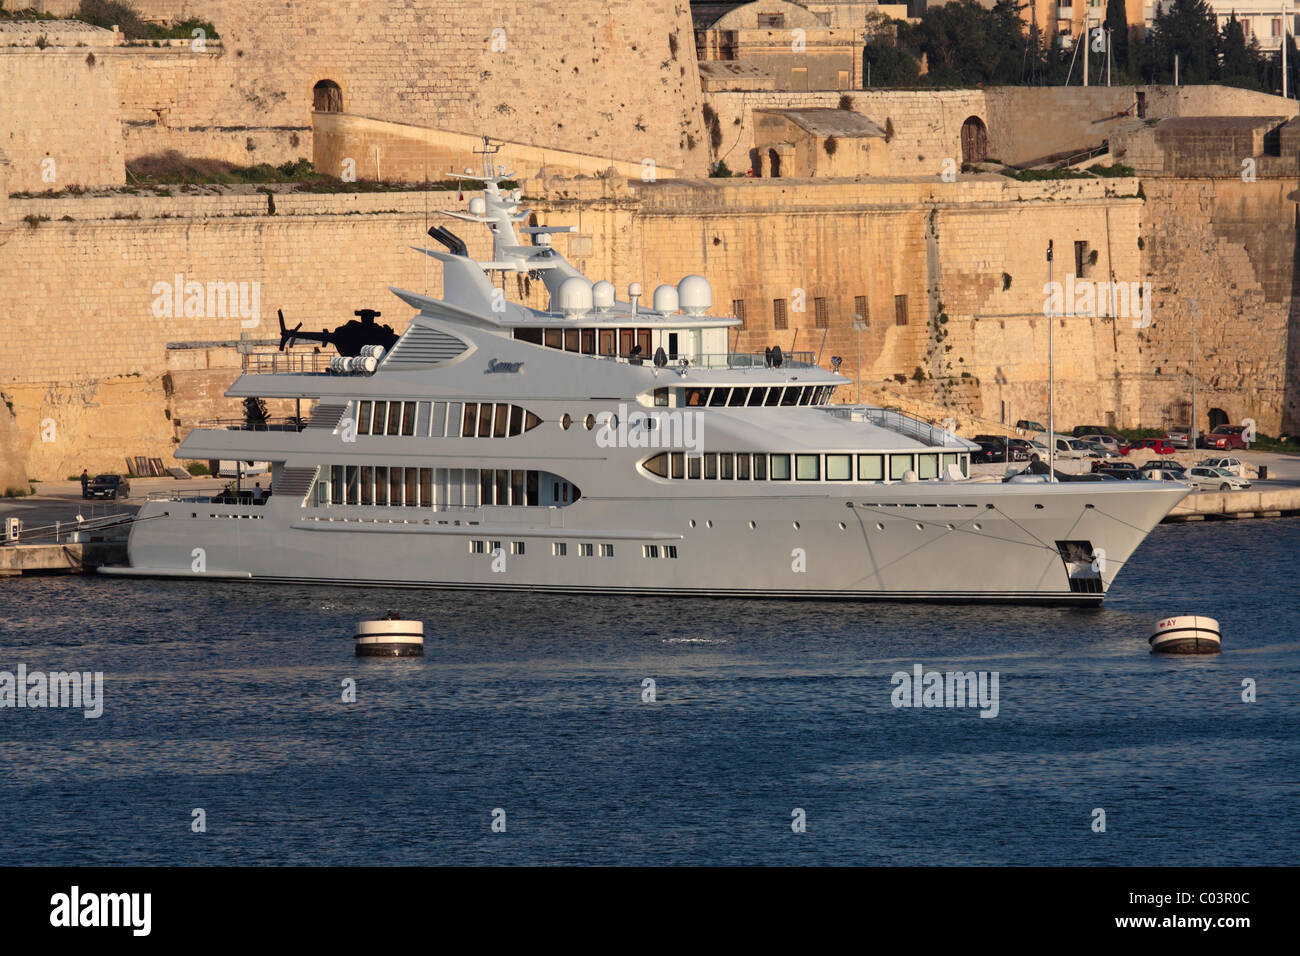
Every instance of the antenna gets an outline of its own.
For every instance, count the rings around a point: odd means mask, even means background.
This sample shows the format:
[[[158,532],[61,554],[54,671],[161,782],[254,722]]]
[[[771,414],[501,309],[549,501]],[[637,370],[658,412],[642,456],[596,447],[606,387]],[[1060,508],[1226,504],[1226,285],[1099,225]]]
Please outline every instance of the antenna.
[[[483,135],[483,148],[473,150],[474,155],[482,155],[481,166],[484,179],[494,178],[497,174],[497,168],[492,158],[500,151],[502,144],[492,142],[489,136]]]

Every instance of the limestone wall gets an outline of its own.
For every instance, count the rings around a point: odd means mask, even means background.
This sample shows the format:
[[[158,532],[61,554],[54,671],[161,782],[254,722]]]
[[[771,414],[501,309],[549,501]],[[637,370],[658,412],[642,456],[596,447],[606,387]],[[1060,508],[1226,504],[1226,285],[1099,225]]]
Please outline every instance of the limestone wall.
[[[0,147],[10,160],[8,189],[12,192],[35,192],[64,189],[73,184],[88,187],[121,184],[124,178],[124,158],[116,76],[105,51],[75,48],[7,48],[0,48]]]

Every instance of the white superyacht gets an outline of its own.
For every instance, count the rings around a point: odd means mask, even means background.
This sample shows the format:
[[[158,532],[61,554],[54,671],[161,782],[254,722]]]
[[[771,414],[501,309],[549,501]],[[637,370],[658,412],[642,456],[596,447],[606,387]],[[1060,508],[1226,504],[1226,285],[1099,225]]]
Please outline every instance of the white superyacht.
[[[420,249],[443,265],[443,299],[392,288],[417,313],[399,337],[367,311],[331,334],[282,329],[280,352],[250,356],[228,396],[315,403],[306,422],[197,428],[183,442],[176,457],[270,462],[269,495],[169,496],[147,501],[131,528],[128,567],[104,570],[123,574],[359,585],[716,596],[1099,603],[1124,562],[1189,489],[1168,482],[989,482],[970,478],[971,441],[897,411],[832,401],[851,381],[818,365],[812,353],[736,353],[729,333],[741,320],[711,315],[712,289],[700,275],[656,288],[647,306],[635,282],[623,302],[609,282],[590,282],[549,244],[554,227],[521,227],[520,196],[491,174],[459,219],[488,226],[494,239],[492,261],[476,261],[448,229],[429,230],[447,251]],[[506,300],[492,273],[540,277],[551,299],[544,312]],[[334,344],[336,357],[284,349],[301,339]]]

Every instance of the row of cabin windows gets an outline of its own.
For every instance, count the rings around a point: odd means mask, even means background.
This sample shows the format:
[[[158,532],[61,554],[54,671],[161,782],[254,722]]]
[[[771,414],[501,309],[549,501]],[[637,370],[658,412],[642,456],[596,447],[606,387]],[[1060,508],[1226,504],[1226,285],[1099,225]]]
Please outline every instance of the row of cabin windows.
[[[577,556],[584,557],[593,557],[597,555],[596,546],[592,543],[577,543]],[[552,555],[560,557],[567,556],[568,552],[567,542],[552,542]],[[612,557],[616,554],[613,543],[599,544],[599,557]]]
[[[815,328],[831,328],[829,299],[825,297],[815,297],[813,301],[814,323]],[[773,328],[779,330],[787,329],[789,325],[789,312],[786,298],[777,298],[772,300]],[[870,325],[868,297],[864,295],[854,296],[854,310],[853,321],[860,321],[865,327]],[[894,295],[895,321],[896,325],[908,325],[908,295]],[[745,300],[737,299],[732,302],[733,314],[744,322],[745,314]],[[1080,258],[1076,248],[1076,259]]]
[[[643,557],[655,559],[660,558],[673,559],[677,559],[677,546],[673,545],[643,545]]]
[[[818,405],[828,404],[836,386],[827,385],[823,386],[762,386],[752,387],[678,388],[676,398],[678,407],[736,407]],[[669,388],[654,389],[654,406],[667,407],[669,403]]]
[[[484,505],[513,506],[566,505],[576,502],[581,496],[579,489],[567,481],[537,470],[429,468],[357,465],[333,465],[318,479],[314,501],[315,506],[338,505],[441,508],[479,507]]]
[[[512,335],[516,339],[533,344],[575,353],[590,355],[631,357],[634,347],[640,347],[639,356],[648,359],[651,349],[652,333],[650,328],[515,328]],[[677,335],[673,334],[669,336],[670,347],[674,342]],[[675,348],[669,348],[669,352],[675,352]]]
[[[542,422],[539,417],[519,406],[501,403],[465,403],[462,414],[460,437],[513,437],[536,427]]]
[[[469,549],[471,554],[484,555],[506,554],[506,551],[501,541],[476,540],[470,540]],[[526,543],[522,541],[511,541],[508,554],[515,555],[524,555],[526,551]]]
[[[437,437],[506,437],[518,435],[540,425],[542,421],[537,415],[519,406],[505,403],[417,402],[405,401],[379,401],[363,400],[356,403],[356,434],[361,435],[375,435]]]
[[[661,453],[646,460],[642,466],[650,473],[662,478],[719,480],[838,481],[881,482],[902,480],[907,471],[914,470],[918,479],[936,479],[951,465],[958,465],[963,475],[969,474],[969,455],[954,453],[863,454],[839,453],[754,454],[748,453],[706,453],[695,455],[680,453]]]

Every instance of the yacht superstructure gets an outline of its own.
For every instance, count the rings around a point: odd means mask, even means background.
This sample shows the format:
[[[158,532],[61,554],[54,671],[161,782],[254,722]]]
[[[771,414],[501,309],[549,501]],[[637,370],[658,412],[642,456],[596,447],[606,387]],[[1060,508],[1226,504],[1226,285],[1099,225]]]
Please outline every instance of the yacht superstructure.
[[[621,301],[610,282],[590,282],[549,244],[556,227],[523,227],[518,195],[494,173],[458,219],[488,226],[493,236],[492,260],[476,261],[448,229],[429,230],[444,250],[420,249],[443,266],[442,299],[392,288],[417,314],[393,344],[391,329],[368,341],[374,312],[334,341],[341,353],[326,366],[319,355],[283,351],[303,334],[282,329],[281,353],[251,357],[227,395],[315,402],[309,419],[286,427],[199,428],[188,434],[176,457],[271,462],[270,496],[259,502],[246,494],[149,500],[131,530],[127,573],[362,585],[733,596],[1098,602],[1126,559],[1188,489],[1164,482],[986,482],[969,478],[972,442],[898,411],[833,401],[850,380],[821,367],[812,352],[742,354],[729,347],[736,318],[713,316],[710,283],[698,275],[655,289],[647,305],[635,282]],[[496,271],[540,278],[551,300],[545,311],[510,302],[489,276]]]

